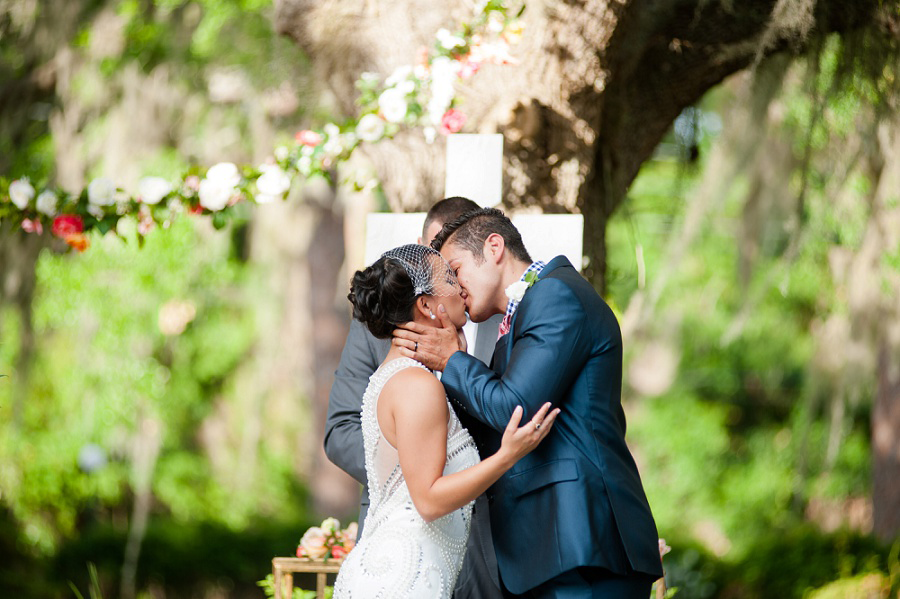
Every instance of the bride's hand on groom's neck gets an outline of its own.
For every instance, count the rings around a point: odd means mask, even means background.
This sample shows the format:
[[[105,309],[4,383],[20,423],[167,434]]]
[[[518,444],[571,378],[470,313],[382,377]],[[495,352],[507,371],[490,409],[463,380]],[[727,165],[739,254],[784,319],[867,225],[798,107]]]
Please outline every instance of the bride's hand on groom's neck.
[[[466,340],[462,330],[458,330],[441,304],[437,312],[440,327],[431,327],[413,322],[400,323],[394,331],[392,344],[399,349],[402,355],[415,359],[432,370],[443,371],[450,357],[457,351],[466,351],[467,347]]]

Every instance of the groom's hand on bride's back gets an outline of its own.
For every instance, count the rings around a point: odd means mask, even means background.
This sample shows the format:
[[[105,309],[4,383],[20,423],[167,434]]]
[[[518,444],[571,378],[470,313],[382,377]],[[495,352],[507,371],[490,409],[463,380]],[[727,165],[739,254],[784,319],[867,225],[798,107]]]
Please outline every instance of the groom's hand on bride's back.
[[[401,323],[394,331],[392,343],[404,356],[413,358],[432,370],[443,371],[450,357],[457,351],[466,351],[466,340],[462,330],[457,330],[441,304],[436,315],[439,320],[440,327],[430,327],[414,322]]]

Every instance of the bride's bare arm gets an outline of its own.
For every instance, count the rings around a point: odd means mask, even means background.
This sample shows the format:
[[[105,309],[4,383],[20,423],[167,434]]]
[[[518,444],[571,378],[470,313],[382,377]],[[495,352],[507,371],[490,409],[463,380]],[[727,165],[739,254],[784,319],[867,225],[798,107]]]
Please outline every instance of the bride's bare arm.
[[[413,502],[420,515],[427,521],[432,521],[465,505],[480,495],[517,461],[536,447],[552,428],[558,409],[548,414],[550,403],[545,404],[532,420],[520,427],[521,407],[515,411],[504,434],[501,447],[496,453],[471,468],[443,477],[446,454],[447,427],[449,414],[443,387],[433,375],[421,369],[409,369],[394,376],[383,388],[378,404],[378,418],[385,436],[398,450],[400,463]]]

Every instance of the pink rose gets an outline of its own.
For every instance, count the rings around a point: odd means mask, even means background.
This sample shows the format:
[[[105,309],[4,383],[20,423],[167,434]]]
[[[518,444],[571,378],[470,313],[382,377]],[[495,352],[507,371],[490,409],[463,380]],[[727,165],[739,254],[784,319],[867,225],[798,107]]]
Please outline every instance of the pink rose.
[[[664,556],[671,551],[671,547],[667,545],[667,544],[664,538],[658,539],[659,546],[659,550],[661,561]]]
[[[349,551],[341,545],[334,545],[331,549],[331,557],[335,559],[342,559],[346,556]]]
[[[54,219],[52,227],[52,233],[56,236],[64,239],[70,236],[80,234],[84,231],[84,224],[80,216],[68,214],[63,214]]]
[[[465,123],[466,119],[465,115],[461,111],[454,109],[448,109],[441,118],[440,131],[446,135],[460,131]]]
[[[465,60],[467,61],[461,63],[461,67],[459,73],[459,77],[463,79],[467,79],[477,73],[480,67],[480,64],[470,59]]]
[[[318,527],[310,527],[304,534],[300,541],[298,549],[298,557],[302,549],[304,556],[313,559],[323,559],[327,554],[329,549],[326,543],[326,536],[323,530]]]
[[[319,133],[309,130],[303,130],[298,132],[295,136],[296,141],[301,144],[307,146],[314,147],[320,144],[323,138]]]
[[[42,224],[40,220],[36,218],[37,219],[24,219],[21,225],[23,230],[28,233],[32,233],[43,234],[43,229]]]

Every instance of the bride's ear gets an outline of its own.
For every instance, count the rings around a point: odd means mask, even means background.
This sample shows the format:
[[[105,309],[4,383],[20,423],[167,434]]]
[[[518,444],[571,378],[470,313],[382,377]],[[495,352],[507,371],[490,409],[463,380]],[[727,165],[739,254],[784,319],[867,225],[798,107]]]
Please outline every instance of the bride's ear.
[[[415,304],[415,308],[416,312],[422,315],[426,319],[430,319],[432,314],[434,313],[434,309],[431,305],[430,298],[426,296],[422,295],[417,298]]]

